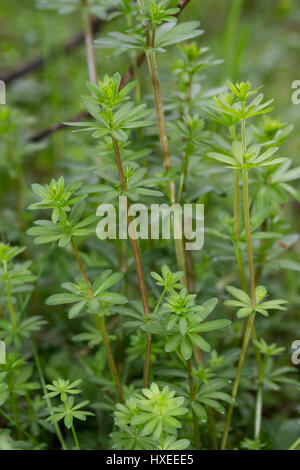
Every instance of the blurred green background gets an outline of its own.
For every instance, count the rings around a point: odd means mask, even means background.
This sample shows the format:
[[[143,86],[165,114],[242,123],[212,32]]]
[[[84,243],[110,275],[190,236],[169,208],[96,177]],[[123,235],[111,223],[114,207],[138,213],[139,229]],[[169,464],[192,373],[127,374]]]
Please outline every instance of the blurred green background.
[[[213,54],[218,58],[224,59],[224,64],[214,69],[209,78],[211,84],[222,85],[228,77],[232,80],[250,80],[254,86],[264,84],[266,96],[275,97],[275,108],[277,113],[281,115],[283,120],[292,121],[296,124],[295,135],[292,143],[294,150],[299,150],[299,129],[300,107],[291,104],[291,85],[293,81],[300,78],[300,4],[298,0],[192,0],[181,16],[182,20],[199,19],[205,32],[200,40],[201,44],[209,45]],[[35,6],[35,0],[0,0],[0,73],[2,77],[9,71],[38,56],[47,58],[52,50],[59,48],[73,35],[81,30],[81,18],[77,11],[70,15],[59,15],[55,12],[38,11]],[[48,59],[46,67],[39,71],[22,77],[9,86],[7,98],[9,104],[16,104],[37,117],[36,129],[40,129],[78,112],[80,105],[80,97],[85,87],[86,67],[83,44],[70,54],[63,54],[54,61]],[[122,73],[128,65],[122,55],[118,60],[107,58],[107,52],[97,49],[98,72],[100,77],[104,70],[108,73],[117,69]],[[104,24],[95,36],[96,38],[109,28]],[[161,57],[161,61],[172,61],[171,53]],[[117,18],[114,23],[123,23],[125,18]],[[59,144],[55,148],[59,153]],[[142,67],[145,74],[147,67]]]

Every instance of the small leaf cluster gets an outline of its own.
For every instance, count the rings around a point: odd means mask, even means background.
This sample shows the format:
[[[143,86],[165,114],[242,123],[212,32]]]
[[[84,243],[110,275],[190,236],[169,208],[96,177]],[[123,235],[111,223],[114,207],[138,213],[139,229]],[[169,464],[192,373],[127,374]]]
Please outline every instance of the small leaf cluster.
[[[204,351],[211,351],[210,345],[199,333],[217,330],[229,326],[231,322],[225,319],[214,320],[207,322],[203,322],[213,311],[217,303],[217,298],[210,299],[200,306],[195,303],[196,295],[188,293],[187,289],[175,290],[175,286],[173,285],[160,309],[149,316],[152,320],[145,328],[154,333],[168,336],[165,345],[166,352],[171,352],[179,349],[183,358],[187,360],[191,358],[193,350],[193,345]],[[162,284],[161,279],[158,277],[158,283]]]
[[[82,409],[90,403],[86,400],[76,404],[73,396],[82,393],[77,387],[81,382],[81,378],[71,383],[69,380],[57,379],[52,382],[52,384],[47,384],[46,389],[50,391],[44,395],[44,398],[51,398],[59,396],[62,404],[52,408],[52,414],[46,420],[52,423],[57,423],[63,419],[65,425],[69,430],[73,425],[74,418],[85,422],[87,416],[93,416],[94,413]]]
[[[92,285],[86,285],[83,279],[79,279],[76,283],[65,283],[62,285],[69,293],[53,294],[46,301],[46,305],[53,306],[67,304],[74,304],[68,312],[68,317],[72,319],[78,316],[84,308],[88,313],[95,314],[99,313],[104,314],[109,306],[127,303],[126,297],[118,293],[109,291],[109,289],[120,281],[123,276],[121,273],[114,273],[110,270],[106,270],[97,277]]]
[[[177,19],[174,15],[178,12],[178,8],[168,8],[169,0],[147,0],[144,4],[140,6],[140,13],[136,18],[138,22],[135,27],[126,33],[114,32],[109,32],[107,38],[100,38],[95,41],[96,47],[114,49],[120,53],[121,51],[136,50],[163,52],[165,51],[165,47],[176,44],[181,43],[186,40],[193,39],[203,34],[202,30],[198,29],[200,23],[197,21],[188,21],[176,25]]]
[[[284,305],[288,302],[282,299],[272,300],[264,300],[267,296],[267,289],[263,286],[256,286],[256,304],[254,307],[251,303],[251,300],[247,293],[240,289],[238,289],[233,286],[227,286],[226,289],[236,300],[226,300],[223,304],[234,307],[239,307],[237,314],[237,318],[244,318],[248,316],[257,312],[266,317],[269,315],[269,310],[286,310]]]
[[[144,119],[151,112],[144,103],[136,106],[129,99],[128,95],[135,85],[134,81],[130,82],[121,89],[121,77],[118,72],[111,77],[105,74],[103,81],[99,80],[97,85],[88,82],[87,86],[92,96],[88,96],[84,98],[84,103],[90,115],[94,118],[94,122],[71,122],[65,123],[71,126],[82,127],[81,132],[86,131],[91,132],[94,138],[102,138],[108,135],[121,142],[126,142],[128,138],[127,130],[151,125],[153,121],[148,121]]]
[[[185,415],[188,411],[184,404],[184,397],[175,397],[175,392],[170,390],[168,386],[161,389],[154,383],[147,389],[142,389],[142,393],[136,393],[123,404],[117,404],[114,414],[115,425],[120,429],[110,435],[115,441],[114,448],[135,450],[151,448],[162,449],[185,449],[189,444],[189,440],[183,439],[176,441],[176,435],[181,426],[178,417]]]
[[[233,93],[233,98],[225,100],[223,96],[217,97],[214,99],[215,105],[213,109],[219,112],[227,114],[235,118],[239,121],[243,121],[249,118],[270,112],[273,108],[271,106],[273,100],[269,100],[263,103],[264,96],[262,93],[258,93],[261,87],[253,90],[252,91],[250,82],[242,82],[234,84],[228,80],[227,84]],[[254,96],[253,95],[256,95],[249,104],[248,99]]]
[[[124,191],[121,186],[118,174],[116,171],[96,171],[96,174],[99,175],[104,182],[92,185],[85,185],[84,190],[88,193],[93,193],[102,194],[102,202],[109,202],[114,200],[121,196],[127,196],[132,201],[138,201],[142,196],[153,197],[160,197],[165,196],[163,192],[152,188],[157,188],[158,185],[166,183],[169,178],[163,177],[158,177],[146,178],[147,168],[141,168],[136,162],[124,162],[123,169],[126,188]]]
[[[41,201],[30,205],[29,209],[34,210],[52,210],[51,220],[35,220],[37,227],[33,227],[28,230],[27,234],[35,237],[35,244],[41,244],[50,243],[54,241],[58,241],[58,246],[63,247],[69,244],[73,237],[80,237],[88,235],[95,232],[95,224],[98,218],[93,214],[81,220],[80,219],[85,207],[83,201],[85,195],[77,193],[82,183],[74,182],[65,185],[64,177],[61,177],[57,180],[52,179],[49,185],[44,186],[37,184],[32,185],[33,191],[40,197]]]

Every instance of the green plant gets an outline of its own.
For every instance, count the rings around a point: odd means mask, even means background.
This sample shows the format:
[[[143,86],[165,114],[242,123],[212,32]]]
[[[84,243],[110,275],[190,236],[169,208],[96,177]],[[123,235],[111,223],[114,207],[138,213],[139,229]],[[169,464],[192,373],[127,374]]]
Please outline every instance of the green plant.
[[[71,383],[67,380],[59,379],[53,381],[53,384],[46,385],[46,388],[49,392],[43,398],[52,398],[59,395],[62,405],[53,408],[51,413],[47,420],[54,424],[64,419],[64,425],[69,429],[71,429],[77,449],[80,450],[80,447],[76,431],[74,425],[74,419],[78,419],[85,422],[87,416],[93,415],[93,413],[82,409],[90,402],[86,400],[82,402],[75,404],[73,395],[79,394],[80,390],[75,388],[81,383],[81,380],[79,379]],[[71,394],[71,398],[67,396]]]
[[[189,441],[185,439],[176,440],[177,431],[181,424],[177,417],[186,414],[188,410],[183,406],[184,402],[184,397],[175,397],[175,392],[171,391],[166,386],[161,390],[154,382],[149,389],[143,389],[141,394],[136,393],[134,397],[128,399],[124,405],[118,404],[114,413],[115,423],[120,431],[113,432],[111,436],[115,442],[115,448],[135,450],[154,448],[165,450],[179,450],[184,449],[189,445]]]
[[[297,215],[299,201],[298,128],[288,91],[297,62],[295,31],[299,22],[296,1],[280,2],[270,11],[268,2],[198,2],[191,0],[36,0],[37,12],[21,1],[16,11],[11,1],[2,6],[8,27],[1,30],[2,48],[1,78],[7,85],[7,105],[0,105],[0,237],[0,450],[104,449],[169,451],[223,449],[245,450],[298,449],[299,425],[297,366],[290,351],[299,329],[299,223]],[[141,224],[152,229],[152,207],[204,204],[205,240],[202,250],[188,250],[186,233],[178,239],[175,212],[170,214],[171,241],[164,237],[165,214],[161,214],[159,235],[149,239],[142,233]],[[115,212],[114,225],[98,210],[101,204]],[[117,230],[125,221],[119,203],[128,214],[126,236]],[[202,19],[208,33],[204,43],[198,19]],[[257,83],[265,83],[265,95],[277,98],[266,101]],[[22,64],[10,72],[10,62]],[[212,44],[217,60],[205,44]],[[151,210],[142,218],[141,207]],[[180,20],[185,6],[187,20]]]

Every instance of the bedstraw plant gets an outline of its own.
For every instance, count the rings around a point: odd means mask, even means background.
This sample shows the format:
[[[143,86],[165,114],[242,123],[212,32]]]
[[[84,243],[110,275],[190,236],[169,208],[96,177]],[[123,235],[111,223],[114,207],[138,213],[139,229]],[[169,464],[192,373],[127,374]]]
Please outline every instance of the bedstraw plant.
[[[37,0],[38,14],[59,21],[63,26],[79,22],[83,31],[75,41],[84,41],[83,61],[76,57],[76,77],[69,74],[65,100],[70,109],[80,108],[81,112],[73,118],[64,113],[63,99],[59,103],[64,122],[31,139],[27,128],[35,127],[39,112],[35,105],[36,122],[15,105],[0,105],[0,161],[9,209],[1,209],[0,276],[0,449],[31,449],[200,450],[299,448],[299,419],[294,399],[299,390],[295,364],[291,364],[289,348],[299,324],[295,314],[299,303],[298,258],[299,235],[291,213],[300,201],[299,187],[300,168],[295,166],[287,141],[294,129],[273,115],[277,100],[266,99],[251,72],[251,81],[236,81],[232,76],[242,78],[238,59],[244,45],[234,46],[230,57],[230,31],[236,29],[242,2],[232,2],[225,37],[225,65],[219,49],[216,59],[202,38],[197,2],[160,0]],[[140,207],[203,204],[205,208],[205,246],[200,250],[186,250],[185,237],[147,239],[140,234]],[[118,213],[113,227],[106,226],[99,214],[99,204],[109,205]],[[120,201],[124,201],[130,236],[118,237],[117,225],[124,222],[118,212]],[[60,142],[41,138],[63,128],[65,140]],[[170,218],[173,235],[179,228],[174,212]],[[106,31],[93,32],[95,21]],[[194,20],[182,21],[182,13],[187,6],[187,17]],[[110,228],[116,237],[108,237]]]

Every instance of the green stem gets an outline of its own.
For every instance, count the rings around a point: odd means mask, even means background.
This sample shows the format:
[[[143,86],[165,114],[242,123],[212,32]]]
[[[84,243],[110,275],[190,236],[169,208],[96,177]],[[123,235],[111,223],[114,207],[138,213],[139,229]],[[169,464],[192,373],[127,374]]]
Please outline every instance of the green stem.
[[[252,242],[250,220],[249,200],[248,183],[248,170],[243,170],[243,188],[244,210],[244,215],[246,234],[247,245],[248,255],[249,273],[250,281],[250,290],[251,304],[254,309],[256,306],[256,298],[255,287],[256,289],[255,276],[254,263]]]
[[[189,158],[189,155],[187,151],[185,151],[184,154],[183,164],[181,170],[180,180],[178,194],[177,198],[177,202],[180,203],[183,191],[185,185],[185,181],[187,174]]]
[[[75,429],[73,422],[71,428],[75,443],[77,450],[80,450],[80,447],[76,431],[75,430]],[[70,409],[67,401],[68,400],[64,401],[65,407],[67,412],[70,412]]]
[[[288,450],[296,450],[297,447],[300,446],[300,436],[292,445]]]
[[[236,258],[238,266],[241,285],[242,289],[248,294],[249,292],[246,279],[244,262],[242,252],[239,245],[240,233],[240,227],[239,206],[240,202],[239,187],[239,170],[235,170],[235,181],[234,188],[235,186],[234,195],[234,223],[235,241],[234,246]],[[261,374],[262,372],[262,361],[260,352],[256,346],[254,346],[256,358],[258,373]],[[248,320],[246,317],[244,324],[242,335],[242,341],[246,330]],[[252,331],[253,338],[257,340],[256,328],[254,323]]]
[[[241,355],[238,363],[236,375],[234,382],[231,396],[235,402],[237,394],[239,387],[240,379],[243,366],[249,341],[250,340],[252,327],[254,323],[255,317],[255,313],[249,317],[242,347]],[[221,450],[224,450],[226,447],[231,420],[232,417],[234,404],[230,404],[228,409],[224,432],[221,445]]]
[[[160,141],[163,158],[163,162],[167,175],[172,168],[169,144],[166,127],[166,123],[165,118],[158,71],[155,52],[153,50],[149,49],[146,53],[147,58],[152,81],[152,85],[153,89],[156,112],[159,131]],[[174,239],[177,262],[180,270],[184,271],[184,284],[187,285],[187,274],[184,248],[182,239]],[[173,205],[176,201],[176,189],[174,180],[171,179],[168,184],[170,200]]]
[[[186,361],[186,363],[188,374],[189,386],[191,402],[195,401],[195,389],[194,382],[192,374],[192,370],[191,359],[190,359]],[[192,410],[193,424],[194,430],[195,446],[198,451],[200,448],[200,436],[199,431],[198,420],[194,410]]]
[[[102,340],[107,356],[109,364],[110,369],[113,377],[115,380],[120,398],[123,403],[124,400],[122,387],[118,372],[112,353],[110,346],[106,328],[105,325],[105,320],[104,316],[100,317],[96,314],[93,316],[95,317],[95,321],[100,332]]]
[[[237,263],[239,271],[240,280],[242,289],[248,294],[249,293],[246,279],[244,262],[242,252],[239,244],[240,236],[240,190],[239,186],[240,180],[240,170],[234,170],[234,229],[235,239],[234,246]],[[260,352],[256,346],[254,346],[257,365],[258,373],[261,377],[263,373],[262,366],[262,361]],[[247,327],[248,319],[246,318],[244,322],[243,330],[242,334],[241,341],[243,341],[244,335]],[[253,338],[257,340],[256,328],[254,323],[252,331]],[[235,131],[232,127],[231,132],[232,141],[236,139]],[[246,148],[245,137],[243,143],[243,148]]]
[[[41,385],[42,385],[43,394],[45,395],[47,394],[46,383],[45,381],[43,372],[38,354],[36,348],[34,341],[32,339],[32,347],[33,355],[38,373]],[[58,423],[54,423],[55,432],[63,450],[68,450],[63,437],[60,429]],[[51,404],[51,400],[47,397],[45,398],[47,405],[48,409],[51,416],[53,415],[53,409]]]
[[[80,450],[80,447],[77,435],[73,424],[71,428],[75,443],[78,450]]]
[[[88,0],[82,0],[84,29],[85,33],[86,50],[89,74],[89,77],[92,83],[97,84],[97,75],[95,54],[93,46],[93,34],[88,8]],[[106,351],[110,369],[113,377],[115,380],[120,398],[123,403],[124,400],[122,387],[119,376],[111,350],[105,325],[105,320],[97,315],[94,315],[95,321],[100,332],[104,347]],[[84,266],[79,255],[78,251],[73,239],[71,241],[72,247],[86,286],[89,286],[89,296],[93,296]]]
[[[161,437],[161,450],[164,450],[164,433],[163,428],[162,426]]]
[[[15,395],[11,389],[11,387],[9,387],[10,403],[10,405],[18,433],[19,438],[22,440],[23,438],[23,431],[21,425],[20,426],[19,415],[18,404],[15,398]]]
[[[258,440],[260,437],[262,421],[263,402],[264,386],[265,372],[267,369],[269,358],[269,356],[265,356],[264,364],[261,364],[261,366],[258,370],[258,387],[256,399],[255,418],[255,423],[254,438]]]
[[[216,426],[213,409],[211,407],[207,406],[206,405],[206,409],[208,417],[208,421],[210,436],[212,447],[213,450],[217,450],[218,448],[218,441],[217,437]]]
[[[259,382],[258,387],[257,395],[256,398],[255,419],[255,429],[254,436],[257,441],[260,437],[262,419],[263,393],[264,387],[263,382]]]
[[[164,297],[166,292],[166,287],[164,287],[163,291],[157,303],[153,312],[155,314],[157,312]]]
[[[3,261],[4,271],[5,278],[7,278],[5,282],[7,291],[8,302],[9,310],[10,315],[13,329],[13,331],[16,331],[17,328],[15,314],[12,298],[11,287],[10,280],[6,277],[8,277],[7,261]]]
[[[105,325],[104,318],[99,317],[99,315],[95,314],[94,318],[102,339],[103,344],[107,355],[109,366],[112,374],[115,380],[120,398],[122,402],[124,401],[123,396],[123,391],[117,368],[114,360],[112,352],[110,346]],[[71,244],[79,267],[85,284],[88,288],[89,297],[92,298],[93,294],[90,285],[85,268],[78,251],[77,247],[73,238],[71,238]]]
[[[244,221],[246,233],[247,246],[250,283],[251,306],[255,309],[256,307],[255,277],[252,242],[251,232],[249,200],[248,179],[248,170],[243,168],[243,195],[244,217]],[[241,354],[238,365],[232,391],[232,399],[235,401],[238,392],[241,374],[243,367],[245,358],[255,319],[256,311],[249,316],[243,341]],[[231,404],[228,409],[224,432],[221,445],[222,450],[226,448],[228,436],[233,410],[233,404]],[[243,154],[246,155],[246,143],[245,120],[242,120],[242,132]]]
[[[131,244],[135,262],[138,280],[139,288],[142,300],[145,315],[148,315],[150,312],[147,293],[145,280],[142,267],[141,256],[139,246],[136,238],[131,236],[130,239]],[[124,173],[123,168],[120,152],[117,140],[112,136],[112,141],[115,155],[119,178],[121,186],[122,191],[125,192],[127,191],[127,186]],[[151,350],[151,334],[148,333],[146,339],[146,348],[144,366],[144,375],[143,379],[144,387],[148,386],[150,368]],[[128,221],[131,227],[134,227],[133,221],[132,217],[128,215]],[[128,200],[127,213],[129,212],[130,205]]]
[[[38,447],[40,447],[40,443],[30,434],[19,426],[3,409],[0,409],[0,413],[7,421],[18,429],[20,433],[23,433],[25,437],[27,437],[32,443]]]

